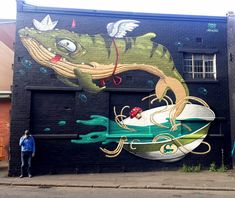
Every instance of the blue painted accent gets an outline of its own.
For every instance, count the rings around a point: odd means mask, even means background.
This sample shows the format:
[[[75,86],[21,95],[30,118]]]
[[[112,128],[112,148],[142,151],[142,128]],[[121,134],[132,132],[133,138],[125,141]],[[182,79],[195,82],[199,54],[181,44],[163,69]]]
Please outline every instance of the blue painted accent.
[[[22,58],[21,61],[21,63],[25,68],[30,69],[32,68],[32,62],[29,60],[25,58]]]
[[[66,121],[59,121],[58,124],[59,126],[63,126],[66,125]]]
[[[87,101],[87,96],[84,94],[79,94],[79,98],[82,102],[86,103]]]
[[[219,30],[217,28],[217,24],[215,23],[208,23],[208,27],[207,31],[210,32],[219,32]]]
[[[231,157],[233,157],[235,149],[235,139],[234,141],[233,148],[231,152]]]
[[[155,84],[154,84],[153,80],[148,80],[147,83],[149,87],[153,88]]]
[[[25,75],[25,71],[21,69],[18,71],[20,73],[18,74]]]
[[[47,73],[47,69],[43,67],[41,67],[40,70],[41,73]]]
[[[50,132],[52,130],[50,128],[46,128],[42,131],[46,132]]]
[[[184,44],[179,41],[176,41],[175,44],[176,46],[180,47],[184,46],[182,45]]]
[[[203,95],[207,95],[208,93],[207,89],[203,87],[199,87],[201,88],[198,88],[198,92]]]

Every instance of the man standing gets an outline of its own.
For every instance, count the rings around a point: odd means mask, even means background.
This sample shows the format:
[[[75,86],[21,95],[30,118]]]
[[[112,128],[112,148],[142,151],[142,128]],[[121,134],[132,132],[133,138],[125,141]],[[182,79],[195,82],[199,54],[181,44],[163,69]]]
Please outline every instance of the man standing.
[[[28,174],[28,177],[32,178],[31,169],[31,161],[33,156],[34,158],[35,154],[35,143],[34,139],[32,135],[30,135],[29,130],[25,130],[24,134],[20,139],[19,144],[21,147],[21,173],[20,178],[24,177],[24,170],[27,164],[28,168],[27,170]]]

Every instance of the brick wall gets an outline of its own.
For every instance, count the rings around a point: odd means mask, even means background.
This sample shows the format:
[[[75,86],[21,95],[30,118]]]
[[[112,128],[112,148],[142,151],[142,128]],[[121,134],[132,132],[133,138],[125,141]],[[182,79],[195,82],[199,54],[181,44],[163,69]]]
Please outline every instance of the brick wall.
[[[10,111],[11,105],[9,100],[3,101],[2,99],[0,102],[0,159],[6,160],[8,159],[8,155],[9,139],[9,135],[10,117]]]

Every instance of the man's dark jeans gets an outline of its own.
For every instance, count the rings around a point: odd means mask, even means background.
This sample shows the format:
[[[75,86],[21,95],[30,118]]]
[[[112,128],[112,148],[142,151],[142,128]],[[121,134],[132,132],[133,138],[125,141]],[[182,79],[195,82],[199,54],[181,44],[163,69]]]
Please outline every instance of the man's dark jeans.
[[[26,166],[27,168],[28,175],[31,175],[31,166],[32,156],[32,152],[30,151],[22,151],[21,154],[21,175],[24,175],[25,170]]]

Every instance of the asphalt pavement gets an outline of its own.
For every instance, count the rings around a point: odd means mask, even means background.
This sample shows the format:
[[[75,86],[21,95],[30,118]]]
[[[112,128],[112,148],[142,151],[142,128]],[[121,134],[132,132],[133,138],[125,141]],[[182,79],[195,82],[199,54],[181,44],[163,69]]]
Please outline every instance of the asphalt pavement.
[[[228,191],[235,191],[235,169],[229,170],[225,172],[212,172],[205,170],[198,172],[193,172],[189,173],[180,171],[165,171],[143,172],[132,172],[110,173],[81,174],[67,174],[45,175],[36,176],[31,178],[26,177],[22,178],[14,177],[8,177],[7,174],[8,167],[6,162],[0,161],[0,185],[19,186],[38,186],[47,188],[48,187],[69,187],[104,188],[138,189],[161,189],[184,190],[205,190]]]

